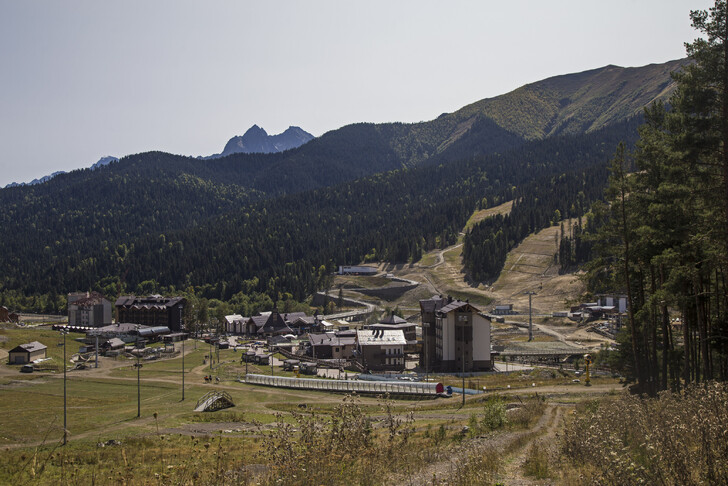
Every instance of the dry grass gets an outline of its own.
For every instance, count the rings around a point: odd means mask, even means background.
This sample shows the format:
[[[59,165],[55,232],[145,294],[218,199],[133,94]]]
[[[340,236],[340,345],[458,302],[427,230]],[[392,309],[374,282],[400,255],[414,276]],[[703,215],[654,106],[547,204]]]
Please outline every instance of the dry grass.
[[[475,211],[468,220],[463,231],[467,232],[477,223],[489,217],[500,215],[508,215],[512,209],[513,203],[512,200],[491,208]]]
[[[571,468],[564,476],[568,478],[580,477],[594,484],[662,484],[671,485],[728,484],[728,433],[725,428],[728,423],[728,385],[715,383],[688,388],[683,394],[664,393],[655,399],[645,399],[626,395],[614,400],[588,403],[580,407],[563,434],[562,451],[565,461]]]

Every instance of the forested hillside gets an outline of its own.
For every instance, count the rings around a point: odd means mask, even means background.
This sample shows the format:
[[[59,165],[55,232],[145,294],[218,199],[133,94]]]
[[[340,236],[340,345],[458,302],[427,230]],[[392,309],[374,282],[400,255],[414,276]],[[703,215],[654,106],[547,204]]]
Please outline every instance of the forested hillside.
[[[113,245],[94,233],[86,235],[84,252],[70,251],[60,258],[49,252],[39,273],[33,258],[23,257],[35,252],[33,245],[18,245],[14,284],[26,293],[42,293],[73,289],[110,287],[131,292],[144,282],[147,288],[215,285],[221,299],[228,299],[246,285],[245,280],[258,279],[257,289],[275,297],[280,292],[288,292],[300,300],[321,285],[322,274],[333,270],[336,264],[355,263],[367,258],[402,262],[418,258],[423,251],[453,243],[473,209],[485,199],[488,206],[513,198],[519,187],[529,184],[548,185],[553,179],[571,178],[571,174],[605,164],[618,142],[635,130],[638,122],[633,120],[589,135],[560,137],[531,143],[503,154],[474,157],[448,164],[399,170],[336,186],[260,201],[196,227],[151,234]],[[569,208],[573,203],[564,192],[557,206]]]
[[[258,289],[273,294],[284,291],[302,297],[319,285],[319,266],[358,262],[363,258],[401,261],[416,258],[419,253],[451,242],[478,200],[493,204],[501,197],[512,197],[528,183],[549,184],[553,177],[584,177],[569,172],[603,162],[604,154],[611,154],[618,140],[629,139],[637,122],[624,122],[638,104],[670,92],[669,72],[677,63],[628,69],[611,67],[547,80],[421,123],[356,124],[332,131],[298,148],[276,154],[236,154],[211,161],[156,152],[132,155],[96,170],[80,170],[58,176],[44,184],[0,190],[0,227],[11,237],[0,239],[0,290],[26,294],[46,293],[51,296],[96,286],[109,292],[134,291],[141,282],[153,281],[152,286],[225,285],[225,295],[240,289],[243,281],[259,276]],[[574,135],[558,139],[558,132]]]

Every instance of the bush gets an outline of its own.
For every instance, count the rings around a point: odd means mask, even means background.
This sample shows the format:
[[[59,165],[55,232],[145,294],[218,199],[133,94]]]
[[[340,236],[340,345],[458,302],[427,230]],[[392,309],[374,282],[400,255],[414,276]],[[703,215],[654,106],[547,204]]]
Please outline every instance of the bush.
[[[400,417],[394,413],[391,401],[382,402],[382,434],[375,433],[373,419],[362,409],[357,398],[347,396],[330,416],[294,413],[294,424],[284,423],[281,416],[275,429],[265,437],[260,454],[269,465],[268,474],[262,480],[264,484],[280,484],[280,479],[285,477],[285,484],[291,485],[326,484],[373,484],[381,477],[391,472],[391,468],[402,458],[413,431],[413,416]]]
[[[728,385],[721,383],[690,386],[682,393],[663,392],[654,400],[625,395],[620,399],[600,401],[597,407],[593,402],[579,408],[575,417],[566,427],[562,439],[561,450],[565,458],[577,468],[588,469],[595,482],[603,484],[666,484],[670,485],[713,484],[728,484],[728,434],[725,429],[728,422]]]
[[[484,403],[484,413],[480,423],[481,430],[490,431],[501,428],[507,423],[505,402],[501,399],[497,397],[491,397]]]

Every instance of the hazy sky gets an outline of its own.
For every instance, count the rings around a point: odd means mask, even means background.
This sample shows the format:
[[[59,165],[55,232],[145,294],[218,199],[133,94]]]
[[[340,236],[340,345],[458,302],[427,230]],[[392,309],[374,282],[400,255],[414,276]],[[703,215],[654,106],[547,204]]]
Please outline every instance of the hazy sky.
[[[151,150],[190,155],[219,153],[228,139],[257,124],[273,135],[295,124],[317,136],[352,122],[427,121],[480,99],[498,96],[532,81],[607,65],[638,66],[685,57],[683,44],[699,35],[690,27],[689,10],[709,8],[713,2],[665,0],[591,0],[364,1],[149,1],[0,0],[0,188],[12,181],[26,181],[57,171],[89,166],[105,155],[121,156]]]

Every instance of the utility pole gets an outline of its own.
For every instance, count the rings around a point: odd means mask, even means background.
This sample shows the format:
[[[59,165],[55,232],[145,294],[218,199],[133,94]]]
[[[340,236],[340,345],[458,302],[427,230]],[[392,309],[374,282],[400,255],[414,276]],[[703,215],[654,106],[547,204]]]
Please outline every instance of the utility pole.
[[[465,339],[464,341],[465,333],[465,328],[461,324],[460,328],[461,340],[461,345],[463,350],[461,358],[462,364],[462,407],[466,406],[465,405],[465,347]]]
[[[138,399],[138,411],[137,418],[141,417],[140,416],[140,370],[142,366],[140,362],[140,357],[141,356],[137,355],[137,363],[134,365],[137,369],[137,377]]]
[[[184,345],[184,339],[183,337],[182,344],[182,401],[184,401],[185,397],[185,373],[184,358],[185,354]]]
[[[529,342],[533,341],[532,320],[532,296],[537,294],[535,293],[536,292],[530,291],[523,292],[528,295],[529,299],[529,336],[528,340]]]

